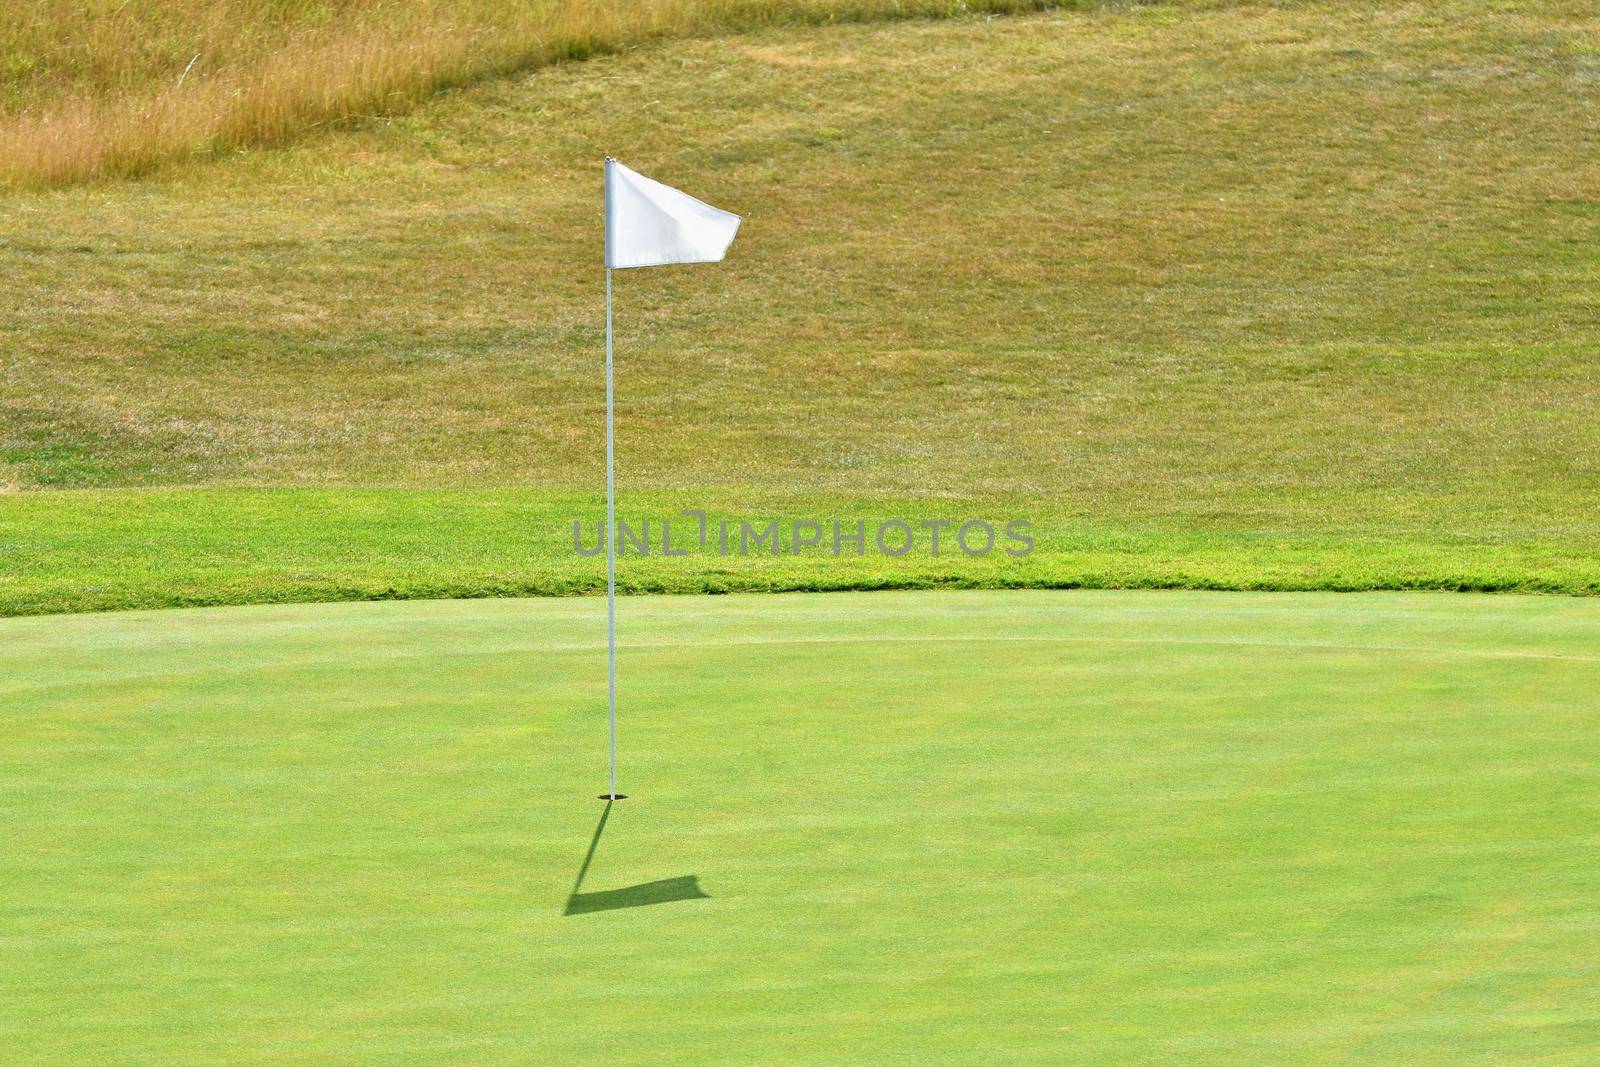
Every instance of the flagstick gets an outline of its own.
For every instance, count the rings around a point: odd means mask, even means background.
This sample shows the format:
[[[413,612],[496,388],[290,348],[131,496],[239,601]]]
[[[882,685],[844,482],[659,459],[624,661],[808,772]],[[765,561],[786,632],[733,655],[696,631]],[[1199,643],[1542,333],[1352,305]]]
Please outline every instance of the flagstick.
[[[609,729],[610,733],[609,800],[617,799],[616,776],[616,654],[614,432],[613,346],[612,341],[612,269],[607,267],[605,273],[606,322],[605,351],[606,409],[607,568]]]
[[[616,532],[614,458],[614,398],[612,288],[612,269],[719,261],[740,226],[739,218],[626,168],[608,155],[604,164],[606,451],[606,520],[608,644],[608,691],[610,747],[608,802],[626,798],[616,792],[617,741],[616,684]]]

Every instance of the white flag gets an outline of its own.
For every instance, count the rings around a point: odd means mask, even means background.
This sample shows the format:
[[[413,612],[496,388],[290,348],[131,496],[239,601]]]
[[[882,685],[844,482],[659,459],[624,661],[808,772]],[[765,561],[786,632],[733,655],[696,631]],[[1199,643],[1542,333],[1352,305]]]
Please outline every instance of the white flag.
[[[605,266],[620,269],[682,263],[721,261],[740,225],[740,216],[715,208],[682,192],[640,174],[607,157],[605,171]]]

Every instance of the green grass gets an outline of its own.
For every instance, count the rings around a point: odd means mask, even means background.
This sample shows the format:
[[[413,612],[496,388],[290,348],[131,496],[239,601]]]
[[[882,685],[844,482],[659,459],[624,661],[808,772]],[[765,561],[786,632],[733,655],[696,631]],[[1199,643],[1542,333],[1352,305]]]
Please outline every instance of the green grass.
[[[0,613],[24,615],[116,609],[312,601],[586,594],[604,590],[603,559],[579,557],[573,550],[572,521],[584,522],[583,545],[592,549],[603,509],[590,493],[367,489],[363,490],[170,490],[25,493],[0,504]],[[703,497],[624,493],[620,515],[635,529],[643,519],[673,522],[673,546],[691,549],[689,557],[662,557],[659,525],[654,525],[651,556],[624,553],[617,576],[624,592],[690,593],[952,587],[1157,588],[1295,590],[1433,589],[1600,594],[1600,555],[1554,539],[1421,535],[1387,538],[1349,532],[1211,531],[1158,523],[1106,528],[1087,517],[1069,525],[1048,510],[1036,520],[1034,553],[1018,559],[996,550],[984,558],[969,558],[950,546],[954,527],[946,528],[937,558],[922,526],[916,552],[895,559],[870,544],[863,555],[831,554],[831,519],[850,532],[859,520],[871,531],[886,520],[984,520],[999,528],[1011,517],[1039,514],[1016,502],[949,501],[916,507],[851,498],[753,499],[719,516],[761,528],[771,516],[827,522],[824,545],[795,552],[788,522],[778,551],[721,556],[715,543],[696,545],[696,521],[678,516],[678,508],[705,505]]]
[[[705,898],[563,915],[598,818],[604,781],[603,606],[591,599],[324,605],[0,621],[0,832],[1,1036],[34,1063],[223,1061],[657,1063],[1019,1062],[1591,1063],[1600,1044],[1600,720],[1600,610],[1593,601],[1525,597],[1097,592],[947,592],[626,600],[622,618],[622,791],[583,882],[585,895],[693,875]]]
[[[206,602],[286,596],[311,571],[319,587],[558,591],[589,579],[570,559],[531,566],[547,528],[465,519],[458,551],[423,494],[330,497],[321,517],[280,514],[258,525],[266,488],[452,490],[468,514],[485,515],[510,494],[541,516],[600,486],[598,158],[605,150],[749,218],[726,265],[630,272],[618,279],[620,479],[624,492],[736,513],[762,506],[823,515],[840,500],[880,513],[1023,512],[1065,547],[1151,537],[1165,546],[1115,580],[1165,584],[1186,544],[1225,546],[1201,584],[1341,584],[1277,545],[1315,545],[1364,583],[1593,591],[1600,536],[1600,380],[1594,374],[1600,169],[1595,133],[1597,24],[1589,4],[1243,5],[1110,9],[1035,17],[788,29],[652,46],[449,93],[410,115],[333,130],[290,149],[171,168],[153,182],[5,196],[0,226],[0,472],[0,563],[1,611],[159,603],[169,587]],[[274,577],[173,555],[169,545],[214,542],[221,521],[241,558],[286,560]],[[100,566],[162,579],[100,600],[51,592],[80,578],[87,587]],[[1042,584],[1104,566],[1050,550],[1016,576]],[[412,583],[422,562],[389,551],[410,506],[426,553],[451,561]],[[268,542],[306,526],[338,552]],[[159,487],[208,487],[211,496],[170,507]],[[116,490],[97,505],[54,489]]]

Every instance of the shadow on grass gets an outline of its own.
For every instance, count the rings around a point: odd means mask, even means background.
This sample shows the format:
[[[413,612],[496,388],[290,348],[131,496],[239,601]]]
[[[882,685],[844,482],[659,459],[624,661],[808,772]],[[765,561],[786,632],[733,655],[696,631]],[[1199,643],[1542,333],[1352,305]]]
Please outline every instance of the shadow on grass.
[[[614,802],[607,801],[565,907],[564,914],[571,915],[695,899],[708,899],[708,895],[701,890],[696,876],[690,875],[658,880],[613,890],[582,892],[581,888],[596,851]]]

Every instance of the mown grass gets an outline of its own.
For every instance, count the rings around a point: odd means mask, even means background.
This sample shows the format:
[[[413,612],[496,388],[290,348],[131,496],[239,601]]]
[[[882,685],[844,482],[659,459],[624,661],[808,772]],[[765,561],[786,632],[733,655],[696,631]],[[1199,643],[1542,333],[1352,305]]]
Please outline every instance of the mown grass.
[[[556,551],[571,501],[597,502],[601,476],[598,160],[606,151],[748,217],[727,264],[629,273],[618,279],[619,471],[625,509],[687,504],[730,513],[1026,514],[1046,537],[1006,583],[1461,587],[1592,592],[1600,538],[1600,382],[1592,358],[1600,316],[1597,24],[1588,5],[1314,5],[1104,10],[1023,18],[797,28],[659,45],[459,90],[414,111],[278,150],[174,167],[147,183],[10,194],[0,215],[0,480],[23,492],[0,496],[7,611],[384,593],[557,592],[592,587],[592,563]],[[819,561],[803,576],[765,561],[723,577],[667,560],[648,588],[832,586],[897,581],[915,564],[883,562],[852,575]],[[430,493],[395,492],[381,507],[361,488],[452,491],[466,517],[506,505],[529,525],[463,517],[458,532]],[[983,565],[923,560],[920,580],[999,582]],[[308,511],[265,486],[327,489]],[[212,487],[192,502],[139,487]],[[415,507],[416,541],[395,540]]]
[[[984,592],[635,599],[623,615],[620,802],[585,865],[605,790],[604,606],[594,600],[335,605],[0,620],[0,882],[7,965],[0,969],[0,1030],[29,1063],[501,1062],[574,1064],[915,1063],[1587,1063],[1600,1039],[1600,705],[1600,603],[1549,598]],[[641,899],[640,884],[696,877],[700,897],[567,915],[579,871],[590,904]]]
[[[0,32],[0,184],[41,185],[138,175],[175,158],[280,142],[319,124],[403,111],[440,89],[549,63],[607,52],[655,38],[761,25],[1036,10],[1043,0],[467,0],[93,0],[38,0],[9,15]]]
[[[697,521],[680,510],[708,506],[704,496],[634,491],[624,495],[620,515],[635,532],[650,524],[651,555],[640,555],[626,540],[617,580],[624,593],[705,593],[948,588],[1132,588],[1302,590],[1415,589],[1600,594],[1600,546],[1546,538],[1215,529],[1166,522],[1106,526],[1007,501],[898,502],[816,496],[792,500],[752,499],[731,511],[712,503],[711,530],[728,521],[730,554],[721,554],[715,534],[698,544]],[[26,492],[0,503],[0,614],[25,615],[135,608],[319,601],[594,594],[605,590],[604,560],[575,553],[572,523],[582,521],[581,545],[592,551],[603,512],[591,494],[520,490],[205,490]],[[1004,538],[985,556],[967,556],[954,543],[956,525],[944,528],[937,557],[924,520],[985,521],[1000,529],[1012,518],[1032,519],[1033,554],[1008,556]],[[888,555],[874,542],[879,523],[899,519],[913,526],[918,548],[903,556]],[[817,521],[826,533],[821,546],[794,547],[794,519]],[[848,537],[863,522],[868,536],[859,555],[848,541],[832,553],[832,522]],[[772,519],[782,520],[776,551],[754,541]],[[672,523],[672,548],[690,551],[686,557],[662,555],[661,521]],[[751,523],[747,554],[739,552],[739,521]],[[892,530],[885,543],[897,551],[901,534]]]

